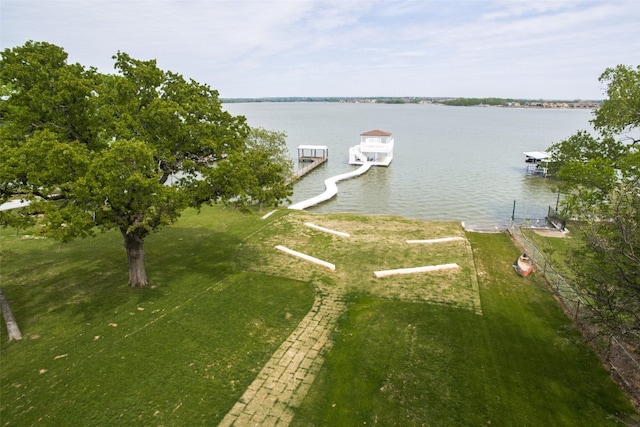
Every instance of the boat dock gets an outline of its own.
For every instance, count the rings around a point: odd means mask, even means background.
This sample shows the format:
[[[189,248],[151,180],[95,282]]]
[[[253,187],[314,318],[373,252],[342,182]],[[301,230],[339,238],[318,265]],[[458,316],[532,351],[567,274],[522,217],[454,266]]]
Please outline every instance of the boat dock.
[[[296,178],[300,178],[307,174],[317,167],[324,163],[328,160],[328,147],[319,145],[300,145],[297,149],[298,163],[307,163],[307,165],[302,168],[298,169],[295,173]]]
[[[374,165],[389,166],[393,157],[393,151],[394,141],[391,133],[378,130],[362,133],[360,144],[349,149],[349,164],[361,166],[357,169],[325,179],[325,191],[317,196],[290,205],[288,209],[303,210],[333,198],[338,193],[337,182],[364,174]],[[299,170],[296,174],[299,178],[328,160],[328,146],[302,145],[298,147],[298,162],[310,162],[309,165]]]
[[[551,160],[552,156],[550,153],[538,151],[533,151],[531,152],[524,152],[525,158],[525,163],[527,163],[527,172],[529,173],[542,175],[546,177],[548,173],[549,164]]]

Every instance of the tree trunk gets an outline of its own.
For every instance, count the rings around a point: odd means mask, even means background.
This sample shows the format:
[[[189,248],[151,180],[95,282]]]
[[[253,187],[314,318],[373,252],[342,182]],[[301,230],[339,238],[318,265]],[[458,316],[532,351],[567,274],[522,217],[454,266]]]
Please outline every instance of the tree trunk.
[[[5,296],[4,291],[1,287],[0,290],[0,309],[2,312],[4,318],[10,341],[14,339],[17,340],[21,340],[22,336],[8,301]]]
[[[148,281],[145,267],[144,248],[143,239],[133,234],[129,234],[122,230],[122,232],[124,239],[124,246],[127,252],[129,271],[129,285],[132,287],[145,287],[148,283]]]

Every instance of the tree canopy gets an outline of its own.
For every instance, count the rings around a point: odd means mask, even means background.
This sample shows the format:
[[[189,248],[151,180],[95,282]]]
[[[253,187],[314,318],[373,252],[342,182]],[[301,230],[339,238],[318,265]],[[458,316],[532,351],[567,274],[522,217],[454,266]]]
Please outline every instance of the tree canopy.
[[[258,202],[260,210],[265,204],[277,206],[281,200],[286,200],[292,195],[292,189],[289,184],[294,181],[293,164],[285,144],[286,136],[284,132],[271,131],[263,128],[252,128],[246,139],[246,143],[242,150],[237,150],[230,154],[226,162],[220,164],[219,168],[209,171],[214,172],[223,177],[235,176],[233,184],[235,188],[228,193],[235,195],[233,202],[240,206],[245,206],[251,202]]]
[[[589,304],[597,322],[602,326],[604,331],[625,337],[629,341],[640,344],[640,148],[638,131],[640,127],[640,66],[635,68],[619,65],[604,72],[599,80],[607,86],[607,97],[601,108],[595,111],[592,122],[595,132],[580,131],[566,139],[553,145],[549,149],[553,156],[553,167],[566,195],[562,207],[566,216],[577,220],[575,227],[583,236],[585,244],[576,250],[570,262],[575,274],[568,278],[577,290],[583,292],[585,302]]]
[[[0,214],[3,225],[23,226],[38,222],[43,234],[62,240],[91,235],[97,230],[117,229],[122,233],[128,257],[130,285],[145,286],[148,282],[144,265],[144,239],[151,233],[174,222],[185,208],[213,202],[233,203],[242,209],[255,202],[276,204],[290,196],[290,165],[285,160],[285,136],[264,130],[251,130],[243,116],[233,116],[223,110],[217,92],[208,86],[158,68],[155,60],[138,60],[121,51],[114,55],[116,74],[99,74],[96,69],[67,63],[67,54],[62,48],[45,42],[29,41],[24,46],[3,50],[0,65],[0,119],[0,203],[17,197],[32,202],[28,209]],[[255,141],[270,141],[260,145]]]

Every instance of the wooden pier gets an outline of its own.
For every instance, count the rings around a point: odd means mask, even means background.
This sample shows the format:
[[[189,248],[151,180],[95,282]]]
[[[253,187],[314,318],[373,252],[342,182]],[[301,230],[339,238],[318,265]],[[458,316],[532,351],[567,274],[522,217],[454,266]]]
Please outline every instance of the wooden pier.
[[[301,145],[297,147],[298,161],[300,163],[307,163],[307,165],[297,170],[295,174],[296,178],[300,178],[307,174],[317,167],[324,163],[328,160],[328,146],[312,145]]]

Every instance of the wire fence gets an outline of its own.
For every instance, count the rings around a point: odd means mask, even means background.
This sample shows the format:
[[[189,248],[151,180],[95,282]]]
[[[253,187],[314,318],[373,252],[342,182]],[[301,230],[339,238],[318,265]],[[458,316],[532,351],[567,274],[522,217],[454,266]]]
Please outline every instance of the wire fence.
[[[640,406],[640,362],[629,347],[612,335],[603,335],[592,322],[592,315],[584,298],[570,286],[560,273],[555,270],[549,261],[533,242],[522,231],[528,225],[512,221],[508,227],[508,231],[519,248],[529,256],[533,261],[539,274],[544,276],[552,292],[561,304],[566,313],[583,333],[586,338],[602,361],[609,367],[613,376],[629,393],[637,406]]]

